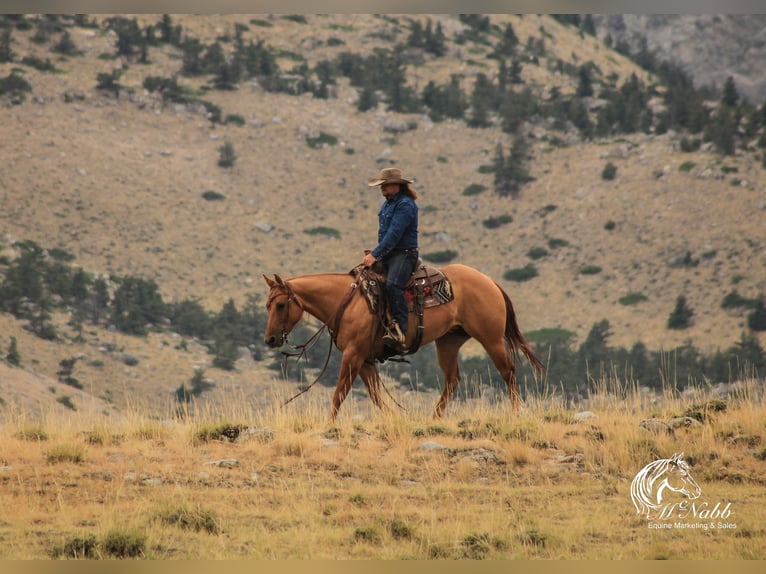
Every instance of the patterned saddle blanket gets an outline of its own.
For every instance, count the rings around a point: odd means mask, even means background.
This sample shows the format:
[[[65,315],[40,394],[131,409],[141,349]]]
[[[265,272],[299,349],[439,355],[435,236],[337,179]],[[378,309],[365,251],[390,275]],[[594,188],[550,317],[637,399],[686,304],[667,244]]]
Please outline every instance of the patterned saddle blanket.
[[[421,310],[448,303],[454,299],[451,282],[441,270],[425,264],[420,259],[413,273],[405,286],[405,297],[408,303],[408,311],[417,313],[419,305]],[[365,295],[372,314],[380,314],[381,308],[385,306],[384,292],[386,276],[384,270],[376,264],[371,267],[360,283],[361,290]],[[364,268],[360,265],[353,269],[350,274],[357,278]]]

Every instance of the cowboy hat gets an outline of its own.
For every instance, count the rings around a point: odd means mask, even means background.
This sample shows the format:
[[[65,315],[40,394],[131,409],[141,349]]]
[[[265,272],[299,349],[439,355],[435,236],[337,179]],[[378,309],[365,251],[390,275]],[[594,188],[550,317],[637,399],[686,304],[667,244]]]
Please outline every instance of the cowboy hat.
[[[401,170],[397,168],[385,168],[381,170],[379,178],[368,181],[368,186],[377,186],[387,184],[410,184],[414,181],[403,178]]]

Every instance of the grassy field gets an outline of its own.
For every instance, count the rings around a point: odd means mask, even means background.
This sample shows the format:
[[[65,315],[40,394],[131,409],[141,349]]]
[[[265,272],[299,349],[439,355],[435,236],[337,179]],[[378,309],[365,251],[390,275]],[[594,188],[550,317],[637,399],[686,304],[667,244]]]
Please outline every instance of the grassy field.
[[[337,425],[326,425],[329,389],[316,390],[282,409],[282,397],[274,396],[271,407],[255,411],[234,396],[229,404],[214,411],[169,414],[164,418],[144,416],[145,407],[138,403],[118,421],[80,412],[31,421],[14,412],[0,427],[0,559],[91,558],[194,559],[660,559],[765,558],[766,470],[764,443],[766,424],[762,385],[749,380],[721,404],[702,393],[649,395],[615,381],[603,381],[593,389],[586,405],[571,409],[542,388],[515,414],[507,400],[490,405],[480,401],[454,403],[443,420],[430,419],[434,396],[393,392],[406,411],[373,412],[367,399],[355,395],[344,405]],[[737,527],[698,529],[655,529],[637,514],[630,497],[630,481],[645,464],[682,451],[702,492],[699,501],[731,503],[732,515],[723,521]],[[639,427],[642,419],[666,420],[685,413],[701,418],[701,424],[657,435]],[[595,415],[580,421],[584,409]]]

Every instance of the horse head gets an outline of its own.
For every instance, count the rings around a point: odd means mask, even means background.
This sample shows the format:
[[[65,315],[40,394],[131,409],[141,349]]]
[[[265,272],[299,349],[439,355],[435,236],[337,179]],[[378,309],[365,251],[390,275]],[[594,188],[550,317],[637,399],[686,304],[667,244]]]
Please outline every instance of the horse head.
[[[279,347],[285,343],[289,334],[302,316],[304,308],[287,281],[283,280],[280,276],[275,274],[273,279],[263,276],[270,289],[266,305],[268,313],[268,319],[264,339],[265,344],[273,348]]]

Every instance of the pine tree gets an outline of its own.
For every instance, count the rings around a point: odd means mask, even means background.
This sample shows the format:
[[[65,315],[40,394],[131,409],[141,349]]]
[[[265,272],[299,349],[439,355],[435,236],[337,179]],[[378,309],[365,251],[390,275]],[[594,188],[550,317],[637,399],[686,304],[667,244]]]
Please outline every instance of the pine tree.
[[[667,325],[668,329],[674,329],[679,330],[688,328],[691,325],[694,312],[691,307],[688,306],[686,299],[682,294],[677,298],[675,307],[668,318]]]
[[[11,28],[5,28],[0,34],[0,63],[7,63],[13,61],[14,54],[11,48],[12,40],[12,35]]]
[[[576,94],[579,97],[588,97],[593,96],[594,92],[591,75],[591,66],[587,64],[579,67],[578,72],[578,77],[579,79]]]
[[[17,340],[15,336],[11,336],[9,345],[6,356],[6,361],[9,365],[14,366],[21,366],[21,357],[18,348]]]
[[[723,105],[731,108],[736,107],[739,101],[739,95],[734,80],[732,76],[728,76],[725,82],[722,93],[721,102]]]
[[[219,147],[219,158],[218,163],[219,167],[229,168],[234,166],[236,160],[236,156],[232,142],[226,141],[223,145]]]
[[[471,112],[467,122],[470,127],[487,127],[490,125],[489,116],[490,111],[495,110],[496,95],[494,86],[489,79],[484,73],[479,73],[476,78],[470,100]]]

